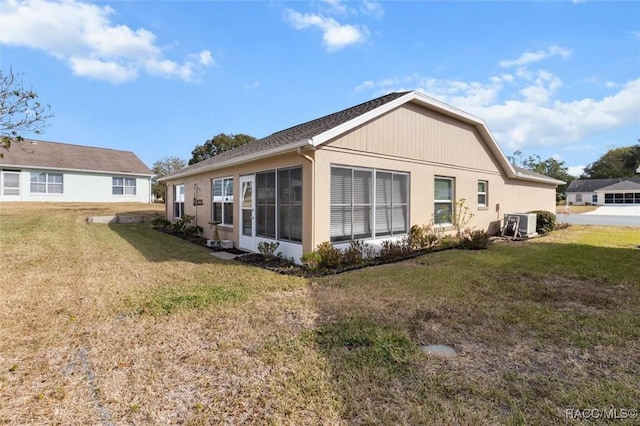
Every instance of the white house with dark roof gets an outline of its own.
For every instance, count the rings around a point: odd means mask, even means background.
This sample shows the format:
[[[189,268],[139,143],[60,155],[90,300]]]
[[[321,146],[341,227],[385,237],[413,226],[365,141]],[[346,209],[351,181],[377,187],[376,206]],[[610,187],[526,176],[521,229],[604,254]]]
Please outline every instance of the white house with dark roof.
[[[3,150],[4,157],[0,159],[0,201],[99,202],[151,202],[151,178],[153,173],[133,152],[35,140],[25,140],[21,142],[14,142],[9,150]]]
[[[567,202],[572,205],[640,205],[640,177],[636,178],[620,178],[598,179],[580,179],[572,181],[567,188]]]
[[[500,229],[504,214],[542,210],[555,211],[555,188],[564,182],[515,167],[509,163],[483,121],[472,115],[416,92],[412,91],[389,94],[352,107],[275,133],[185,168],[159,180],[167,185],[167,218],[174,221],[185,214],[196,216],[199,225],[209,232],[208,222],[218,223],[218,235],[241,249],[256,251],[259,243],[278,241],[281,255],[298,259],[325,240],[341,247],[354,239],[373,244],[407,235],[412,225],[432,224],[443,231],[452,230],[456,205],[462,198],[474,216],[468,225],[494,233]]]

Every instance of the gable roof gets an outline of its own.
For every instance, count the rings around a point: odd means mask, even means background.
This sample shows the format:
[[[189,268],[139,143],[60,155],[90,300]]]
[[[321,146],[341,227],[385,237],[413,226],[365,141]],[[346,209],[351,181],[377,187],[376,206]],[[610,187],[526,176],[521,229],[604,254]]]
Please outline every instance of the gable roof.
[[[606,188],[610,190],[617,190],[608,188],[619,183],[626,182],[630,182],[636,184],[640,184],[640,178],[609,178],[607,179],[578,179],[571,182],[567,189],[567,193],[579,193],[594,192]],[[616,189],[620,191],[625,189]]]
[[[635,191],[640,190],[640,182],[637,183],[630,180],[626,180],[621,182],[601,188],[595,192],[610,191],[631,191],[631,190]]]
[[[558,185],[564,182],[523,169],[516,168],[508,162],[483,120],[477,117],[415,91],[389,93],[383,96],[326,116],[282,130],[264,138],[253,141],[229,151],[192,165],[159,179],[161,181],[184,177],[278,154],[302,148],[314,149],[357,127],[373,120],[403,105],[411,102],[474,126],[486,142],[488,147],[508,176],[512,178],[535,181]]]
[[[10,149],[3,152],[5,158],[0,158],[0,167],[6,168],[10,167],[55,170],[68,170],[105,173],[114,173],[128,175],[138,175],[153,176],[152,172],[133,152],[53,142],[26,139],[21,142],[13,142]]]

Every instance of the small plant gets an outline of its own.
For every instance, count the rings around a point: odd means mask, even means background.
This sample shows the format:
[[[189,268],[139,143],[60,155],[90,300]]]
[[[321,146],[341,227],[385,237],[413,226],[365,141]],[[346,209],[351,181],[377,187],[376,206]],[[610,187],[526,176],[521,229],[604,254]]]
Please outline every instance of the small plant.
[[[471,250],[476,250],[487,249],[489,244],[489,235],[483,230],[466,230],[463,234],[460,240],[460,247],[464,249]]]
[[[469,223],[474,216],[474,214],[470,212],[470,208],[466,204],[466,199],[462,198],[456,202],[455,209],[455,213],[453,219],[453,225],[456,229],[456,234],[459,238],[461,236]]]
[[[342,254],[341,250],[333,246],[329,241],[325,241],[317,246],[315,251],[320,257],[319,269],[325,269],[330,270],[339,268],[341,266]]]
[[[319,254],[315,252],[310,252],[304,253],[300,260],[303,267],[311,272],[315,272],[319,270],[321,261],[322,260]]]
[[[364,262],[364,250],[365,244],[361,241],[351,240],[349,246],[342,254],[342,264],[347,265],[356,265],[360,264]]]
[[[199,226],[195,225],[197,226],[188,226],[184,228],[182,232],[186,237],[191,238],[195,237],[199,235],[203,232],[203,228]]]
[[[459,246],[460,242],[458,238],[459,237],[448,235],[444,235],[439,239],[438,244],[438,246],[442,248],[448,248],[455,247]]]
[[[257,247],[259,252],[267,259],[269,260],[275,258],[275,253],[278,248],[280,244],[280,243],[276,241],[272,241],[274,242],[260,242]]]
[[[386,240],[381,243],[382,247],[379,253],[380,259],[384,261],[391,261],[403,258],[407,256],[412,253],[412,250],[408,238],[404,238],[397,241],[392,241]]]
[[[553,212],[545,211],[538,210],[529,212],[537,215],[536,224],[536,232],[539,234],[547,234],[556,229],[556,216]]]
[[[195,217],[191,215],[184,214],[182,217],[172,224],[172,229],[176,232],[180,233],[184,233],[185,229],[189,226],[191,222]]]
[[[151,224],[156,227],[166,228],[171,225],[171,222],[160,216],[156,216],[152,219]]]
[[[409,243],[412,250],[425,250],[433,248],[436,244],[438,240],[438,236],[432,225],[429,224],[420,226],[418,225],[413,225],[411,228],[409,238]]]

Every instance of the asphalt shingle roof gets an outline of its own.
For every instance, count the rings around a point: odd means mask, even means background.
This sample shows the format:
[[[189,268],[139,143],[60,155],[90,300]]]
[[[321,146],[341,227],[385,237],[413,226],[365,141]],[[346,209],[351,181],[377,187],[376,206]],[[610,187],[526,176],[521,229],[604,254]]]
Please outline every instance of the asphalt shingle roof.
[[[4,158],[0,158],[0,166],[29,167],[76,170],[117,173],[126,173],[144,175],[152,175],[152,172],[133,152],[44,141],[25,140],[19,143],[14,142],[8,151],[3,149]]]
[[[581,192],[585,193],[588,192],[592,192],[624,182],[629,182],[637,184],[640,184],[640,178],[611,178],[607,179],[580,179],[572,181],[567,188],[567,192],[572,192],[576,193]],[[621,188],[615,188],[618,190],[625,190]]]
[[[175,174],[181,174],[185,172],[216,165],[216,164],[281,147],[312,138],[362,115],[398,98],[410,92],[395,92],[363,103],[353,107],[279,131],[263,138],[255,140],[244,145],[182,169]]]

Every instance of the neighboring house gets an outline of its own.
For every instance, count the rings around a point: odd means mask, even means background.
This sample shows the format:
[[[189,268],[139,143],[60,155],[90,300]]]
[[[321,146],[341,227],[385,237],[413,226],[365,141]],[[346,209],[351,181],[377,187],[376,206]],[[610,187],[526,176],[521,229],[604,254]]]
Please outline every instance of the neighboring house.
[[[612,205],[610,204],[640,205],[640,177],[636,178],[620,178],[598,179],[580,179],[572,181],[567,188],[567,202],[572,205]]]
[[[297,261],[304,252],[312,251],[320,242],[329,241],[341,246],[355,239],[378,243],[385,239],[407,235],[412,224],[433,224],[444,230],[452,230],[452,216],[457,200],[464,198],[474,216],[469,225],[497,233],[504,214],[537,210],[555,211],[555,190],[560,181],[511,166],[482,120],[417,92],[403,92],[390,94],[315,120],[286,129],[188,167],[161,179],[167,186],[167,219],[174,220],[185,214],[197,216],[198,225],[209,235],[208,221],[217,221],[220,238],[230,240],[239,248],[255,251],[260,242],[278,241],[280,253]]]
[[[8,151],[3,149],[4,158],[0,158],[0,201],[43,201],[66,202],[150,202],[152,172],[133,152],[34,140],[25,140],[19,143],[14,142]]]

